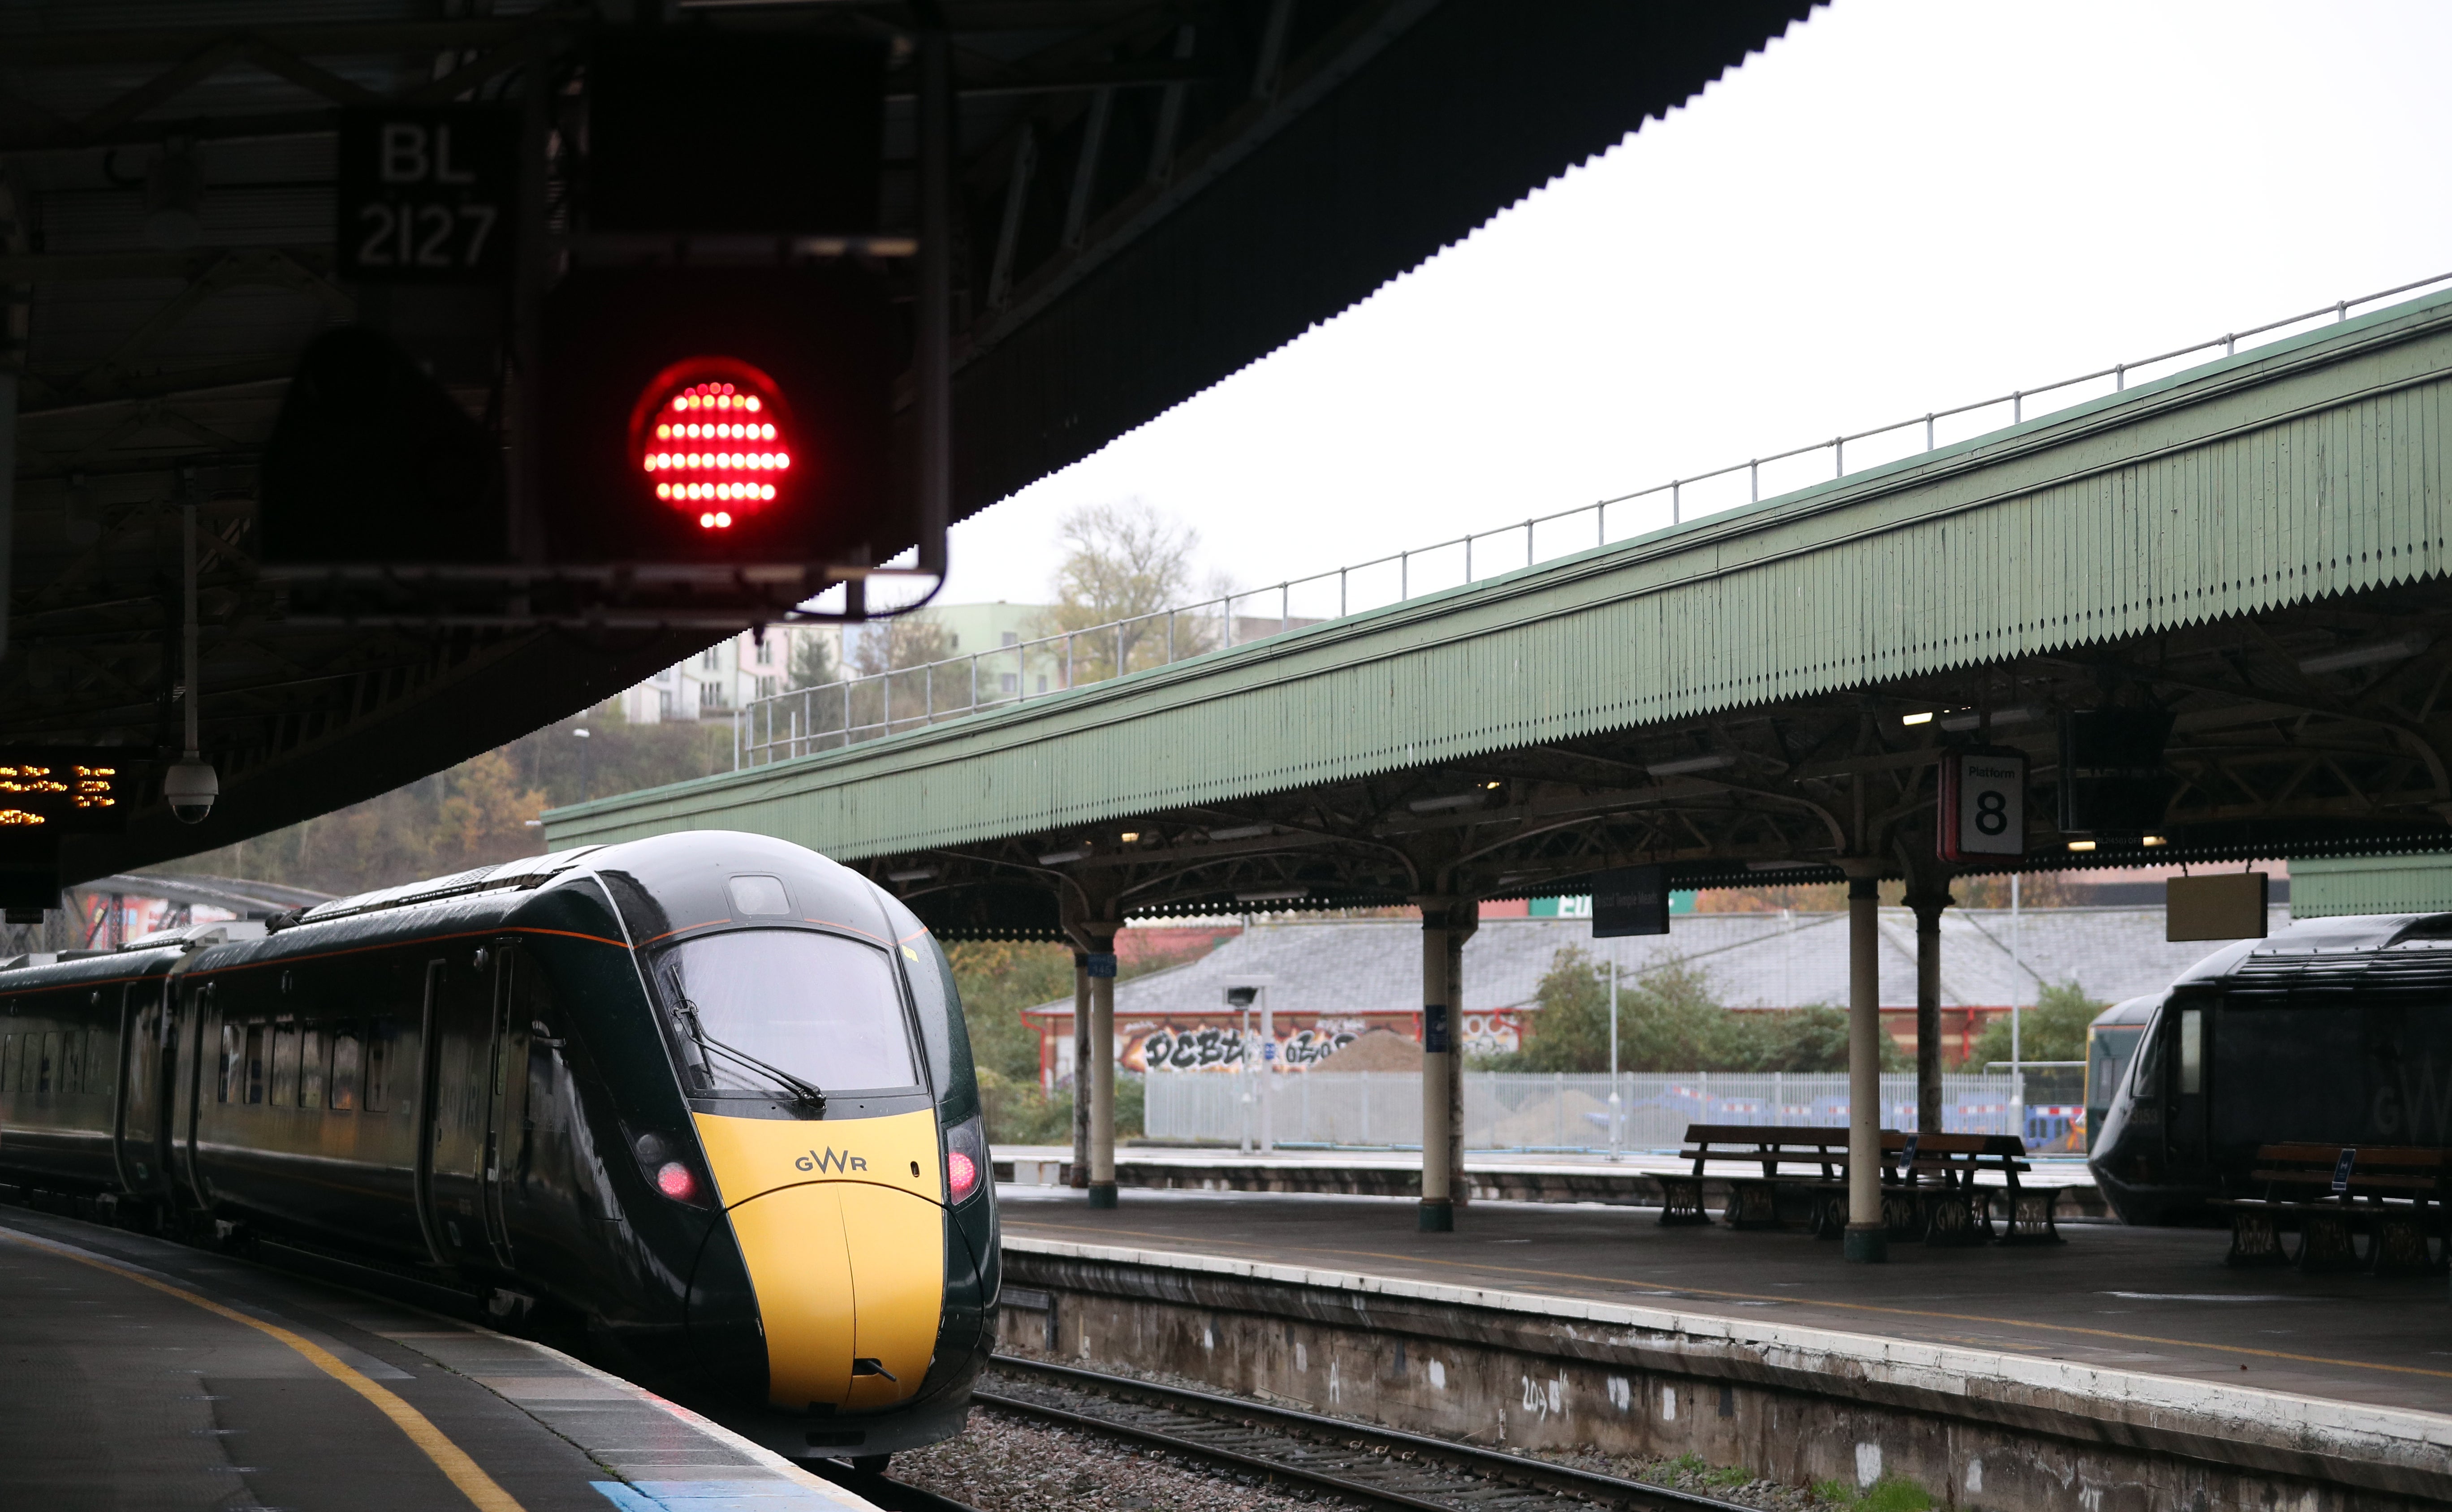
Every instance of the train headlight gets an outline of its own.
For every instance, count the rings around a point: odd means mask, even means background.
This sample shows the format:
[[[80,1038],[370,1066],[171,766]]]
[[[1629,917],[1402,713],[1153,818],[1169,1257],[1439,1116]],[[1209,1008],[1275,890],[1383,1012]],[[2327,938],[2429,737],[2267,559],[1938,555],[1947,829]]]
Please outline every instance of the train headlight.
[[[978,1115],[945,1129],[945,1165],[947,1198],[948,1204],[959,1204],[974,1196],[986,1184],[983,1180],[988,1159],[982,1121]]]

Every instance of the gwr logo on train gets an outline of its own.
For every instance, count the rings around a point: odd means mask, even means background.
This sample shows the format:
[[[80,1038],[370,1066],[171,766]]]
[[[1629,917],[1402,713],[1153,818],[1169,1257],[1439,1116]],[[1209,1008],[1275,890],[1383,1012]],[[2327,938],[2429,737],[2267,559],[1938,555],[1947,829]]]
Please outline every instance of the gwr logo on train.
[[[804,1171],[865,1171],[868,1168],[864,1158],[845,1152],[838,1153],[829,1147],[822,1154],[812,1149],[794,1162],[796,1168]]]

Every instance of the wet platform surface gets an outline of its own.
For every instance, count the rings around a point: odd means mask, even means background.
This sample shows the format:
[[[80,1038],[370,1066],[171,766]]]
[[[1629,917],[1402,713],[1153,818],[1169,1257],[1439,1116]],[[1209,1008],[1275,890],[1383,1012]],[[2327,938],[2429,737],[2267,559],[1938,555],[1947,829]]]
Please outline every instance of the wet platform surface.
[[[535,1345],[196,1248],[25,1209],[0,1209],[0,1505],[68,1512],[94,1509],[346,1509],[357,1512],[419,1512],[475,1507],[486,1512],[781,1512],[870,1505],[632,1385]]]
[[[2093,1366],[2431,1413],[2452,1407],[2452,1307],[2444,1276],[2386,1277],[2226,1267],[2227,1233],[2211,1229],[2146,1229],[2102,1224],[2065,1225],[2060,1246],[1945,1248],[1893,1242],[1888,1265],[1847,1266],[1837,1246],[1796,1232],[1660,1227],[1651,1208],[1477,1202],[1459,1212],[1454,1233],[1419,1234],[1413,1201],[1266,1193],[1124,1190],[1118,1208],[1094,1211],[1075,1190],[1012,1185],[999,1190],[1007,1234],[1513,1292],[1627,1304],[1673,1303],[1678,1310],[2084,1363]]]

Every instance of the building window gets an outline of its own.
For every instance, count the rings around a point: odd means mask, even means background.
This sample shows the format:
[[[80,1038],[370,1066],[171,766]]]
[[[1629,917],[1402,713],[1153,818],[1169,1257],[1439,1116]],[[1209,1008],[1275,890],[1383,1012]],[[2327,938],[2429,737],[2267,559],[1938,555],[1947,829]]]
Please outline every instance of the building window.
[[[660,720],[670,720],[675,715],[675,700],[674,692],[670,689],[658,689],[658,713]]]
[[[716,670],[721,668],[721,647],[711,647],[702,653],[701,664],[703,670]]]
[[[776,676],[762,676],[757,678],[758,697],[766,698],[775,697],[778,691],[779,679]]]
[[[1012,695],[1018,692],[1019,679],[1017,674],[1008,673],[1000,675],[1000,692],[1006,695]]]
[[[1001,646],[1010,647],[1018,645],[1020,638],[1017,632],[1008,631],[1001,634]]]
[[[712,682],[700,683],[700,703],[702,711],[723,709],[727,705],[724,691],[721,684]]]
[[[1044,675],[1039,675],[1037,679],[1037,692],[1043,694],[1048,691],[1048,677]]]

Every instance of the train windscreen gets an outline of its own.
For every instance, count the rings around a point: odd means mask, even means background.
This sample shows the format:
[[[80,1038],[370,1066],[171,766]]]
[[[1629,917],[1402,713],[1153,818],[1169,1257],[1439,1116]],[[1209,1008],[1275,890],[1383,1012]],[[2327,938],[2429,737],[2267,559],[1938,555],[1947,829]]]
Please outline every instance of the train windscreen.
[[[905,1089],[920,1082],[896,972],[883,952],[834,934],[794,930],[743,930],[701,936],[663,952],[656,970],[667,1009],[675,1015],[684,1083],[693,1096],[772,1096],[810,1088],[820,1090]]]
[[[2089,1054],[2089,1080],[2086,1100],[2089,1109],[2107,1109],[2115,1096],[2143,1031],[2143,1026],[2114,1025],[2095,1028],[2090,1032]]]

